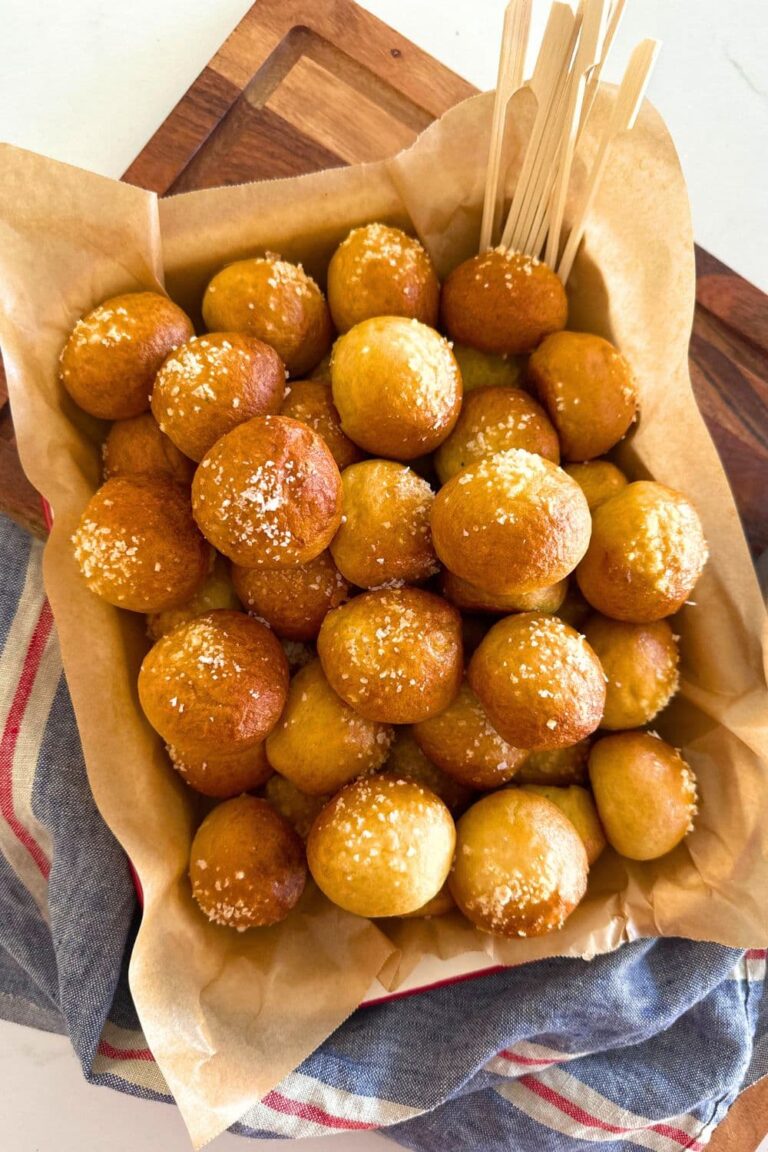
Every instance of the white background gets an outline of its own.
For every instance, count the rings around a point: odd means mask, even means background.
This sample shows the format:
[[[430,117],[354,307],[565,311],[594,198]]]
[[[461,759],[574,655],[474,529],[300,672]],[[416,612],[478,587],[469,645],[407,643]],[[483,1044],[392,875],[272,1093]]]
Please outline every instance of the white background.
[[[249,6],[249,0],[0,0],[0,139],[118,177],[169,112]],[[697,240],[708,250],[768,291],[768,4],[760,0],[630,0],[608,77],[614,78],[634,41],[652,35],[665,44],[649,94],[667,120],[678,146],[689,185]],[[21,1152],[180,1152],[190,1147],[176,1109],[86,1086],[65,1040],[0,1022],[0,1125],[3,1146]],[[503,0],[369,0],[363,5],[481,88],[493,87]],[[302,1152],[371,1152],[393,1146],[379,1136],[358,1134],[301,1142]],[[224,1136],[209,1146],[212,1152],[251,1152],[276,1145]],[[533,29],[543,26],[545,0],[538,0]]]

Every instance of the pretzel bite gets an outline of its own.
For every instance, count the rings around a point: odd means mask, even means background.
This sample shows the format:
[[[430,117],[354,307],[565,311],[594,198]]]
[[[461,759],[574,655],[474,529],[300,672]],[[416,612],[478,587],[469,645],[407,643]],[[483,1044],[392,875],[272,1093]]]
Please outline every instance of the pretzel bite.
[[[290,781],[277,773],[272,773],[264,786],[264,796],[276,811],[288,821],[304,842],[307,838],[311,827],[319,813],[331,799],[331,795],[310,795],[301,791]]]
[[[310,663],[316,656],[314,648],[307,643],[299,641],[287,640],[283,638],[280,642],[285,655],[288,662],[288,666],[291,674]]]
[[[472,789],[483,790],[497,788],[512,779],[529,753],[511,746],[497,732],[480,702],[468,684],[464,682],[455,698],[443,712],[414,725],[413,734],[416,741],[428,758],[447,774]]]
[[[59,377],[63,386],[78,406],[92,415],[106,420],[120,420],[136,416],[147,410],[154,379],[165,357],[194,333],[191,321],[170,299],[153,291],[121,295],[108,299],[77,322],[61,353]]]
[[[609,460],[595,459],[581,463],[564,464],[564,471],[579,484],[584,494],[591,512],[627,486],[628,480],[625,474]]]
[[[472,790],[444,772],[426,756],[415,739],[412,727],[400,727],[395,730],[394,740],[391,746],[385,768],[388,774],[415,782],[435,793],[454,814],[465,809],[473,795]]]
[[[420,243],[397,228],[377,222],[353,229],[335,251],[328,268],[328,301],[334,323],[339,332],[344,333],[363,320],[379,316],[395,316],[412,317],[433,327],[438,320],[439,283],[429,255]]]
[[[578,631],[583,632],[583,627],[593,610],[582,595],[575,580],[570,580],[564,600],[557,610],[557,615],[565,622]]]
[[[266,257],[241,260],[227,266],[214,276],[206,289],[202,306],[204,322],[209,331],[240,332],[264,342],[275,349],[291,375],[297,377],[310,373],[328,351],[332,341],[333,328],[325,298],[314,280],[306,274],[301,265],[295,265],[269,253]]]
[[[303,844],[293,829],[265,800],[250,796],[241,796],[218,805],[204,820],[193,839],[190,852],[189,875],[195,900],[211,922],[243,931],[249,928],[274,924],[284,919],[300,899],[306,882],[306,868]]]
[[[216,552],[212,568],[201,587],[187,600],[177,607],[149,615],[147,621],[147,631],[150,638],[156,641],[180,624],[217,609],[241,610],[242,606],[234,591],[228,562]]]
[[[463,613],[462,618],[462,636],[464,651],[466,660],[475,651],[494,622],[487,615],[478,615]]]
[[[580,486],[549,460],[521,449],[510,449],[463,469],[444,485],[435,498],[431,517],[433,545],[440,561],[460,578],[491,593],[528,592],[558,583],[573,570],[586,552],[591,532],[591,516]]]
[[[345,470],[342,476],[344,514],[341,526],[331,544],[331,552],[338,568],[350,583],[363,588],[373,588],[392,581],[419,582],[436,573],[438,568],[431,538],[430,517],[434,494],[429,484],[406,465],[390,460],[366,460]]]
[[[581,838],[585,848],[589,866],[595,863],[606,847],[606,840],[592,796],[586,788],[575,785],[564,787],[531,784],[523,785],[523,791],[541,796],[555,804],[571,822]]]
[[[498,732],[515,747],[535,750],[559,748],[574,744],[595,731],[602,717],[606,693],[604,674],[598,659],[584,637],[556,617],[529,613],[505,618],[494,625],[471,658],[468,671],[469,684],[476,693]]]
[[[523,359],[518,357],[483,352],[466,344],[455,342],[453,346],[453,352],[461,372],[463,388],[465,394],[481,387],[496,386],[520,387]]]
[[[235,333],[221,332],[193,338],[167,357],[156,376],[151,401],[152,411],[159,426],[185,455],[199,462],[218,439],[234,427],[254,417],[279,412],[283,396],[286,375],[282,362],[273,348],[254,338]]]
[[[576,573],[578,584],[587,601],[600,612],[615,619],[641,623],[659,620],[676,612],[689,597],[701,573],[708,555],[701,524],[695,509],[682,494],[653,481],[638,481],[630,484],[595,510],[590,546]]]
[[[194,463],[185,456],[161,430],[152,415],[147,412],[134,417],[114,422],[105,439],[102,449],[104,479],[126,475],[163,475],[176,482],[188,486],[191,482],[194,471]]]
[[[564,287],[558,277],[548,266],[525,254],[493,249],[468,259],[453,270],[443,285],[441,297],[441,325],[453,340],[496,355],[517,355],[532,352],[546,336],[565,327],[568,309]]]
[[[572,823],[551,801],[511,787],[483,797],[460,818],[457,827],[457,846],[455,864],[449,880],[450,890],[462,913],[482,931],[505,936],[538,936],[561,928],[586,891],[588,864],[584,845]]]
[[[333,403],[329,377],[327,384],[317,379],[292,381],[287,387],[280,411],[281,415],[289,417],[309,426],[324,439],[341,471],[363,459],[364,454],[342,431],[340,417]]]
[[[447,341],[433,329],[417,321],[394,316],[380,316],[359,323],[336,342],[331,363],[333,399],[340,415],[343,430],[354,442],[371,454],[401,460],[414,459],[434,450],[454,427],[460,410],[462,391],[460,372]]]
[[[349,585],[336,567],[329,552],[325,551],[306,564],[284,569],[266,569],[246,568],[233,564],[232,574],[233,582],[241,601],[252,614],[266,621],[279,637],[299,641],[310,641],[316,638],[323,620],[329,610],[340,605],[348,598]]]
[[[695,777],[679,752],[654,734],[632,730],[605,737],[594,744],[589,759],[589,773],[597,807],[608,841],[619,854],[634,860],[656,859],[670,851],[693,829],[693,820],[697,813],[697,797]]]
[[[661,620],[645,625],[612,620],[595,614],[587,622],[583,633],[599,658],[607,679],[605,708],[600,727],[611,730],[640,727],[653,719],[669,702],[677,690],[679,681],[679,654],[676,638],[667,620]]]
[[[586,739],[576,744],[555,749],[550,749],[530,752],[527,758],[518,771],[515,784],[529,784],[560,786],[567,786],[573,784],[584,784],[587,780],[587,762],[591,743]]]
[[[436,896],[414,911],[400,915],[402,919],[430,918],[445,915],[456,910],[456,904],[452,896],[447,881]]]
[[[329,899],[346,910],[365,917],[399,916],[412,912],[436,896],[449,874],[455,843],[455,829],[451,814],[440,799],[419,784],[383,774],[349,784],[328,804],[312,826],[307,845],[307,858],[313,878]]]
[[[288,688],[288,665],[279,642],[266,626],[242,613],[219,610],[184,623],[159,640],[144,658],[138,680],[139,699],[148,721],[168,744],[200,757],[240,754],[262,742],[277,723],[286,701]]]
[[[402,724],[414,723],[441,712],[457,694],[462,678],[461,620],[458,612],[439,597],[419,589],[405,587],[367,592],[328,613],[321,627],[317,647],[324,671],[332,687],[345,702],[365,717],[385,723]]]
[[[565,460],[584,461],[604,454],[624,436],[636,416],[638,397],[630,368],[625,358],[606,340],[593,334],[567,331],[555,333],[547,337],[531,356],[528,365],[528,373],[557,430]]]
[[[286,568],[308,563],[326,549],[341,522],[341,477],[329,449],[321,437],[303,424],[282,416],[257,417],[238,426],[217,441],[197,468],[191,489],[194,517],[206,537],[225,555],[244,567]]]
[[[311,379],[316,382],[321,382],[330,387],[331,383],[331,375],[330,366],[332,357],[333,347],[332,347],[312,370],[311,375]]]
[[[551,586],[524,592],[500,593],[491,593],[477,587],[444,568],[441,574],[441,589],[444,596],[462,611],[496,614],[507,614],[518,612],[535,611],[545,613],[557,613],[564,601],[568,587],[568,581],[564,579]]]
[[[526,393],[520,389],[507,387],[478,388],[465,397],[458,421],[450,435],[439,447],[435,455],[435,466],[440,481],[444,484],[462,469],[483,459],[508,449],[522,449],[542,456],[558,464],[560,457],[558,439],[554,428],[543,409]]]
[[[168,746],[167,751],[172,764],[190,788],[206,796],[223,799],[230,798],[261,787],[274,774],[267,759],[264,742],[241,751],[225,754],[212,754],[200,755],[194,752],[190,754],[174,746]]]
[[[114,606],[145,613],[159,612],[182,604],[196,593],[205,580],[212,563],[212,550],[199,532],[192,517],[188,493],[180,486],[160,475],[115,477],[106,481],[89,500],[72,538],[75,558],[90,590]]]
[[[315,660],[296,673],[290,685],[287,702],[282,717],[267,739],[267,756],[272,767],[305,793],[316,795],[332,793],[355,778],[378,770],[386,761],[393,734],[389,726],[365,719],[346,704],[330,687],[319,661]]]

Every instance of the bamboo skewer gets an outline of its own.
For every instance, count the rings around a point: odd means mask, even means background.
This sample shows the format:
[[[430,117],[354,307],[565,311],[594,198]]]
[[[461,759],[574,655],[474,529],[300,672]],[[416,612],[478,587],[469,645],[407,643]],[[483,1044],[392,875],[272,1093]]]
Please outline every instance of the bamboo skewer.
[[[579,137],[583,130],[592,107],[598,90],[603,66],[612,46],[624,12],[626,0],[614,0],[608,19],[600,53],[600,58],[596,66],[592,69],[587,83],[578,133]]]
[[[547,225],[546,214],[557,171],[557,157],[562,135],[568,80],[567,65],[560,82],[549,129],[543,145],[537,182],[521,227],[519,249],[531,255],[538,256],[545,238]]]
[[[561,238],[575,153],[598,94],[603,68],[616,36],[627,0],[582,0],[578,0],[575,13],[569,3],[553,2],[533,73],[528,84],[538,104],[517,183],[501,235],[501,248],[542,256],[565,284],[570,274],[608,162],[611,145],[618,135],[634,126],[661,45],[655,40],[643,40],[633,51],[601,137],[561,256]],[[503,144],[508,100],[521,83],[530,22],[531,0],[511,0],[506,9],[485,190],[480,248],[481,254],[493,244],[499,207]]]
[[[512,92],[521,86],[530,26],[532,0],[510,0],[505,11],[496,93],[494,103],[480,238],[480,253],[492,246],[495,226],[499,208],[499,184],[507,105]]]
[[[560,77],[567,62],[564,58],[570,43],[572,52],[575,19],[569,4],[556,2],[552,5],[533,74],[528,84],[537,101],[537,109],[531,134],[514,194],[500,242],[502,247],[519,246],[518,226],[522,214],[527,207],[532,190],[532,180],[542,143],[552,112],[552,106],[556,99]]]
[[[582,27],[568,90],[562,142],[555,181],[547,215],[546,263],[553,268],[557,260],[566,201],[584,94],[589,70],[594,67],[599,58],[599,45],[603,22],[605,0],[585,0]]]
[[[566,105],[566,98],[574,53],[581,32],[583,16],[583,4],[579,3],[575,16],[572,32],[562,57],[562,66],[539,159],[536,166],[533,189],[523,213],[517,233],[517,245],[520,250],[538,257],[546,230],[545,225],[541,239],[537,242],[550,198],[557,170],[557,156],[563,128],[563,121]]]
[[[638,44],[634,50],[618,91],[610,118],[601,138],[579,209],[572,227],[557,271],[562,281],[566,282],[570,273],[585,230],[585,226],[603,177],[611,144],[620,133],[633,127],[643,100],[660,47],[659,41],[647,39]]]

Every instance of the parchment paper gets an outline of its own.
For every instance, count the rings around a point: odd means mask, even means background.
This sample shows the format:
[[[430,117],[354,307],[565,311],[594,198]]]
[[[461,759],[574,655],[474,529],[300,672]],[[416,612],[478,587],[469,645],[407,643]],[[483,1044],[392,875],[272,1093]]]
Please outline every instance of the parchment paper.
[[[286,180],[187,194],[158,202],[153,195],[8,147],[0,148],[0,334],[21,458],[28,476],[53,507],[55,523],[45,554],[45,574],[96,803],[138,870],[146,908],[131,964],[131,987],[147,1039],[198,1148],[236,1120],[323,1040],[358,1004],[376,975],[394,988],[425,951],[443,957],[482,950],[502,964],[555,955],[591,957],[638,936],[677,935],[742,947],[768,946],[768,702],[764,655],[767,618],[725,475],[691,395],[686,353],[694,305],[693,247],[687,199],[674,148],[657,113],[646,103],[635,130],[616,144],[571,282],[571,326],[601,333],[618,343],[633,365],[643,398],[640,425],[622,448],[622,462],[635,477],[650,475],[688,494],[701,513],[713,554],[694,598],[678,619],[683,655],[683,691],[657,727],[683,750],[699,777],[702,803],[694,834],[662,861],[635,865],[607,852],[592,872],[588,896],[561,932],[535,940],[501,941],[477,932],[458,917],[372,924],[334,908],[310,885],[297,911],[279,927],[238,935],[208,924],[194,907],[185,874],[190,840],[200,814],[195,799],[170,769],[138,706],[134,679],[146,645],[143,619],[111,609],[87,592],[72,558],[69,537],[98,478],[101,427],[73,407],[57,384],[57,355],[77,317],[112,293],[165,285],[198,324],[203,285],[227,261],[269,249],[302,261],[322,281],[330,252],[352,226],[375,218],[415,226],[443,273],[476,248],[490,113],[489,96],[468,100],[426,131],[411,149],[386,162]],[[525,90],[512,98],[508,183],[512,188],[535,105]],[[600,96],[577,167],[576,186],[612,102],[612,92]]]

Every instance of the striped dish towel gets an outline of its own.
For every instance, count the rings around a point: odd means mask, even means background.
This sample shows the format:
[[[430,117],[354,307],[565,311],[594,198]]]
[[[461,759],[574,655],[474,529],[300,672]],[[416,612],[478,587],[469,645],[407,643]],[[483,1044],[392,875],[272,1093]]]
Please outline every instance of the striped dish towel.
[[[618,1152],[630,1146],[664,1152],[702,1148],[740,1089],[768,1072],[768,1010],[760,1012],[766,956],[679,940],[641,941],[589,962],[551,959],[359,1010],[306,1061],[249,1111],[233,1130],[249,1136],[293,1138],[384,1127],[392,1140],[419,1152],[485,1152],[575,1150],[597,1143]],[[128,990],[126,965],[138,917],[127,860],[94,808],[41,577],[41,547],[8,521],[0,519],[0,1017],[69,1035],[87,1080],[128,1093],[171,1102],[170,1094],[144,1039]]]

